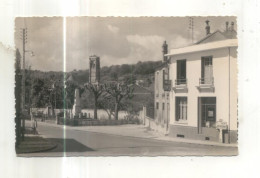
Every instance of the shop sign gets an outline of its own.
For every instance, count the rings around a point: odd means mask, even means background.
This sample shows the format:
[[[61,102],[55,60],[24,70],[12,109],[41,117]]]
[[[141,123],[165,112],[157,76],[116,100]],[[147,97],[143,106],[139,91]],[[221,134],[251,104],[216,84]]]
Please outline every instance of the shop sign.
[[[220,120],[216,122],[216,129],[222,130],[226,130],[228,127],[227,122],[222,122],[224,121]]]

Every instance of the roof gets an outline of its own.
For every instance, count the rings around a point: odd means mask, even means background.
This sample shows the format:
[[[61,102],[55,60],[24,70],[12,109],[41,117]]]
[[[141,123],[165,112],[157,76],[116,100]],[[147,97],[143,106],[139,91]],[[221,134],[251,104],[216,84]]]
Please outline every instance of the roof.
[[[73,74],[69,74],[69,75],[66,80],[67,81],[75,81]]]
[[[222,32],[219,30],[214,31],[216,32],[211,33],[192,45],[180,48],[172,49],[171,48],[170,53],[169,53],[164,56],[169,56],[187,53],[210,50],[220,48],[228,47],[232,47],[237,46],[237,32],[234,30],[229,30],[231,29],[227,30]],[[162,67],[158,68],[161,69]]]
[[[145,94],[150,94],[154,91],[152,91],[144,87],[134,84],[130,85],[134,87],[133,93],[134,95]]]
[[[238,45],[238,43],[237,39],[226,39],[228,40],[217,41],[206,43],[198,44],[181,48],[174,49],[170,50],[170,53],[166,55],[169,56],[171,56],[183,54],[192,53],[202,51],[212,50],[217,49],[231,47],[237,47]]]
[[[155,68],[155,72],[156,71],[160,70],[168,66],[169,61],[166,61],[162,63],[162,64]]]
[[[234,30],[230,30],[222,32],[219,30],[216,31],[208,35],[197,42],[194,44],[209,43],[207,42],[219,41],[227,39],[236,39],[237,37],[237,32]]]

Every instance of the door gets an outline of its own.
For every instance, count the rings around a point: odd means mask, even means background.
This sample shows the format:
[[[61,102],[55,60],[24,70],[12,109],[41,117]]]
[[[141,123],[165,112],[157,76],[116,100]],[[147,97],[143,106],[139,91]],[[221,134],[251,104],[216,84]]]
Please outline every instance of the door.
[[[202,105],[202,110],[203,108],[202,114],[203,112],[202,121],[202,127],[213,128],[215,128],[216,119],[215,115],[217,113],[215,112],[216,108],[215,104],[210,104],[206,103]]]
[[[170,106],[168,102],[167,105],[167,116],[166,120],[167,118],[166,123],[166,132],[170,131],[169,130],[169,116]]]
[[[199,97],[198,100],[198,133],[202,133],[202,129],[203,127],[210,128],[214,128],[215,130],[216,124],[216,97]]]
[[[201,97],[198,97],[198,133],[201,134],[202,132],[202,110]]]

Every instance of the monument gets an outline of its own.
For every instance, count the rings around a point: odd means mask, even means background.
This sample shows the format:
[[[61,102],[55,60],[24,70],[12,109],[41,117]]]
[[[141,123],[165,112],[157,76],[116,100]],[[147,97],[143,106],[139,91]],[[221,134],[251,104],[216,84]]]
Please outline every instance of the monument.
[[[81,111],[80,98],[79,93],[79,89],[75,89],[74,103],[72,111],[72,114],[73,118],[78,117],[80,117]]]

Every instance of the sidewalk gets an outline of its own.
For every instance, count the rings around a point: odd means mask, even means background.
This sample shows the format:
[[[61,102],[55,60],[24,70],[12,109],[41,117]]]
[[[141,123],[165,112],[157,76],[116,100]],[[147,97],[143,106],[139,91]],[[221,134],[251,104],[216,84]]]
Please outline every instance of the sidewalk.
[[[107,126],[67,126],[52,124],[50,123],[38,122],[39,125],[46,125],[54,127],[65,128],[69,130],[76,130],[92,132],[107,134],[122,136],[134,137],[148,139],[154,139],[160,141],[178,142],[195,144],[210,145],[214,146],[231,147],[237,147],[237,144],[227,144],[209,141],[195,140],[186,139],[182,138],[175,138],[167,136],[164,135],[154,131],[150,131],[143,125],[127,125]]]
[[[37,129],[35,132],[32,128],[31,121],[26,120],[25,123],[26,130],[25,132],[24,139],[16,149],[16,152],[19,156],[19,154],[28,153],[42,152],[50,150],[55,148],[58,145],[55,143],[51,142],[43,136],[38,134]]]
[[[31,153],[47,151],[52,149],[56,147],[58,145],[55,143],[53,143],[48,140],[37,135],[25,135],[24,141],[21,141],[21,142],[17,149],[16,148],[16,153],[18,154],[27,153]]]

